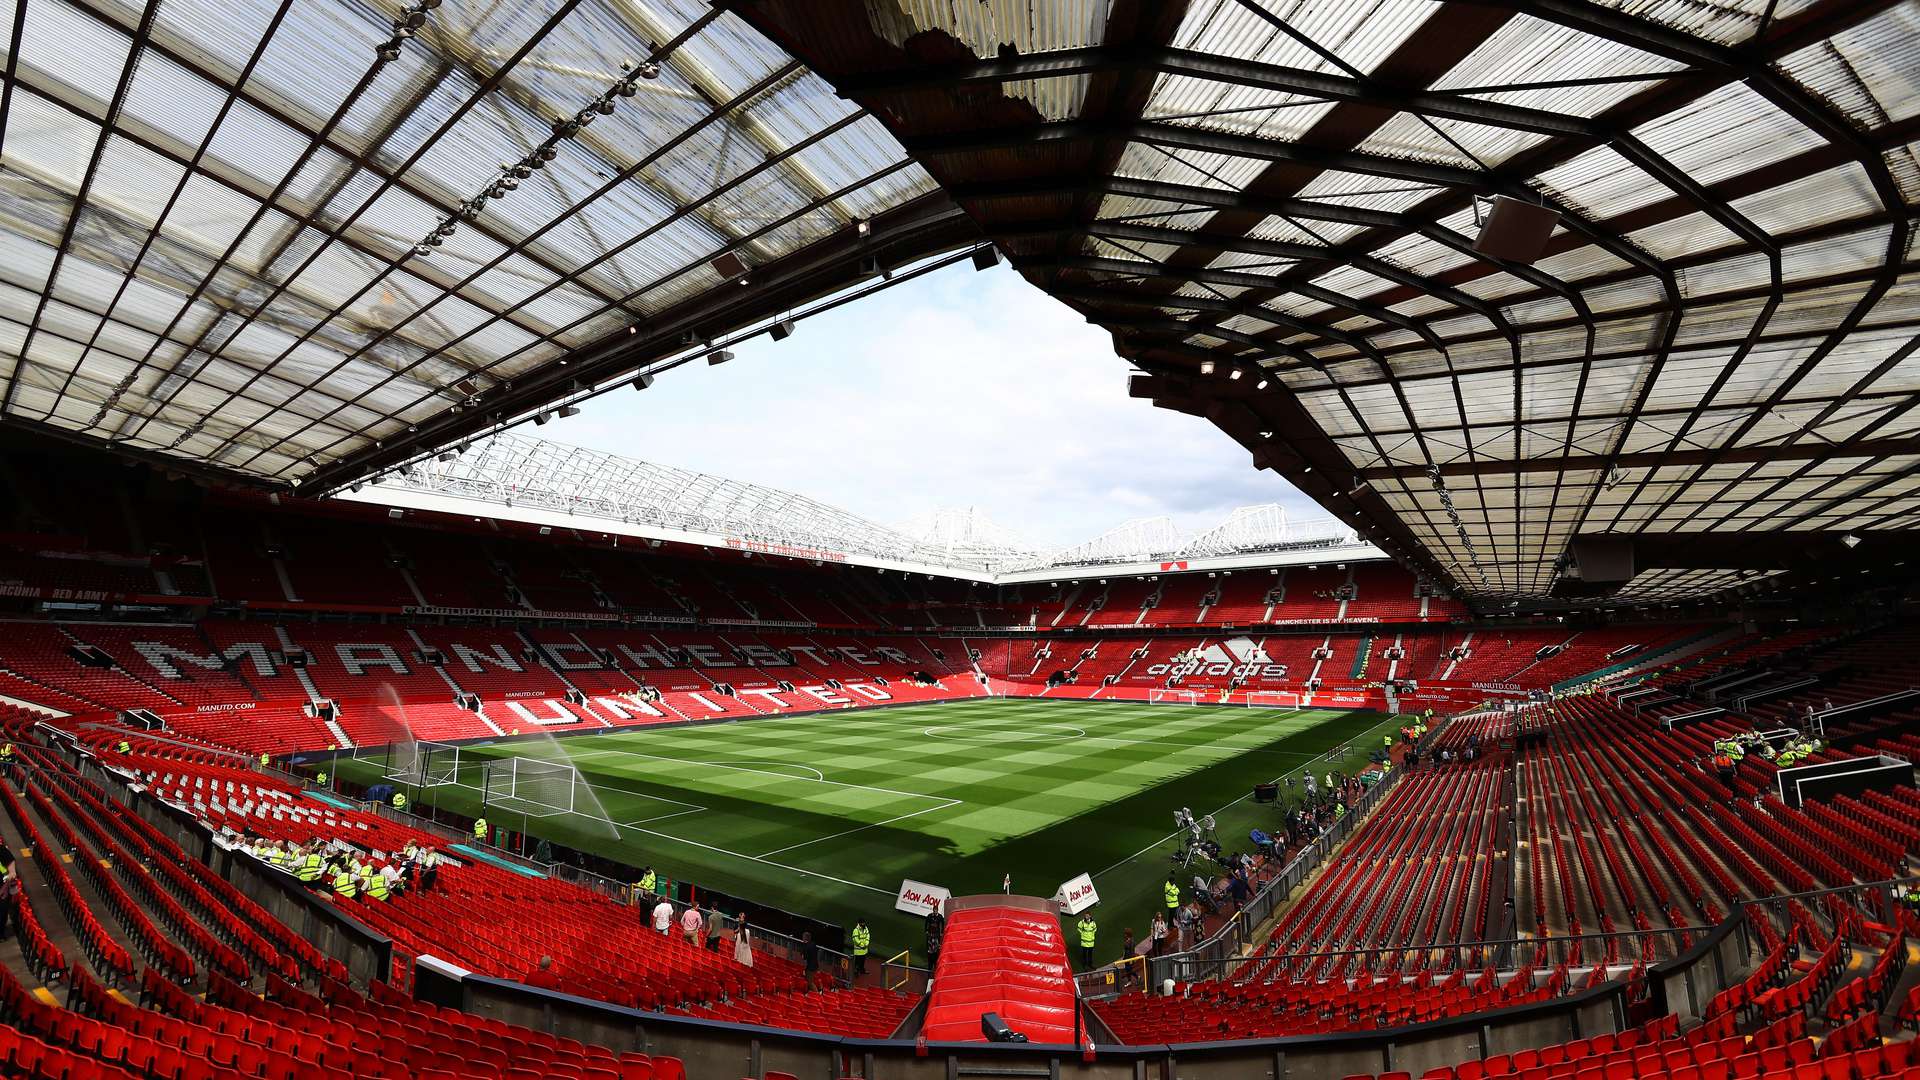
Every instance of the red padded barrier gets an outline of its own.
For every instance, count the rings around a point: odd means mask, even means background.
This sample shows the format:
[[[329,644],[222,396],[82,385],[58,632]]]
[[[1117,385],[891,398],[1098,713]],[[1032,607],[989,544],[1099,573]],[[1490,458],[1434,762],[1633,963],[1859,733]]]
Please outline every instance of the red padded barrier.
[[[930,1041],[985,1041],[979,1025],[982,1013],[997,1012],[1006,1024],[1035,1043],[1073,1044],[1076,1000],[1064,943],[1054,915],[1004,906],[957,910],[949,919],[923,1035]]]

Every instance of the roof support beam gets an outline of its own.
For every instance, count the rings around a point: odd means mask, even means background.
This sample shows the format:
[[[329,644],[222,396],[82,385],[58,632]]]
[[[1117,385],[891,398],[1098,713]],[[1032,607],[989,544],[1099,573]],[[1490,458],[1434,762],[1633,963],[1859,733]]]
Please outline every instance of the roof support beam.
[[[1519,474],[1589,471],[1600,473],[1614,466],[1624,469],[1653,468],[1719,463],[1759,463],[1779,461],[1816,461],[1842,457],[1876,458],[1920,454],[1920,436],[1829,443],[1761,444],[1722,449],[1633,452],[1612,455],[1561,455],[1513,460],[1490,459],[1440,464],[1439,469],[1443,477],[1480,477]],[[1354,475],[1368,480],[1423,479],[1430,475],[1427,464],[1360,467]]]
[[[862,75],[840,79],[838,89],[847,96],[897,95],[946,90],[955,87],[1125,71],[1136,71],[1251,87],[1316,99],[1378,106],[1394,111],[1502,127],[1548,135],[1597,135],[1604,131],[1588,118],[1455,95],[1405,89],[1341,74],[1270,64],[1179,48],[1131,49],[1095,47]]]

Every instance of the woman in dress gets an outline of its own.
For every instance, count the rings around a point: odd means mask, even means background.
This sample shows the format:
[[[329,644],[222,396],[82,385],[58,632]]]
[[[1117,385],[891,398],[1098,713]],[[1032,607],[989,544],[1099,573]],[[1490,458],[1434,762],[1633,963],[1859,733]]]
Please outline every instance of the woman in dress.
[[[743,914],[739,921],[735,937],[734,952],[734,959],[742,965],[750,968],[753,964],[753,958],[750,940],[751,934],[749,925]]]

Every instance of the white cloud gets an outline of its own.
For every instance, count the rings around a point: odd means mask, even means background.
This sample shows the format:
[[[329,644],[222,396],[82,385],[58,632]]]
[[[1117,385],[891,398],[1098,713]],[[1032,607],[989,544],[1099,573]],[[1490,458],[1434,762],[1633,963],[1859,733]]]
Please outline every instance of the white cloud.
[[[696,363],[666,374],[644,393],[612,393],[585,405],[582,415],[539,434],[575,444],[791,490],[883,522],[895,523],[938,508],[972,506],[1032,542],[1048,546],[1085,540],[1129,518],[1167,514],[1188,529],[1210,526],[1241,505],[1278,501],[1305,518],[1325,513],[1275,475],[1253,470],[1247,453],[1209,423],[1127,398],[1126,364],[1115,356],[1108,336],[1006,269],[977,274],[964,266],[936,273],[800,323],[794,336],[778,344],[762,336],[734,348],[738,358],[717,368]]]

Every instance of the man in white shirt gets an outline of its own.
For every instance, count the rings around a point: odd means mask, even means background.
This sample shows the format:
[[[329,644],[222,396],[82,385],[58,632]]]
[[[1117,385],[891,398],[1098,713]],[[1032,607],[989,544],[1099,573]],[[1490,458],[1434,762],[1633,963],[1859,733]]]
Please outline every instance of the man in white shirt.
[[[653,910],[651,918],[653,929],[664,936],[670,934],[673,918],[673,910],[670,902],[662,898]]]

